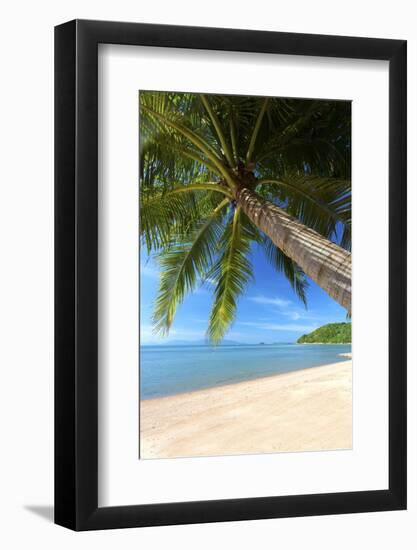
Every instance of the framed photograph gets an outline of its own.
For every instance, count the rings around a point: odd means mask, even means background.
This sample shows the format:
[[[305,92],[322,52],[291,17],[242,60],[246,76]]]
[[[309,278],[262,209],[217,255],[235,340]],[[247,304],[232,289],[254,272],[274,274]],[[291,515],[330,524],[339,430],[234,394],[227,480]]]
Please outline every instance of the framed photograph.
[[[86,530],[406,509],[406,41],[395,40],[77,20],[55,28],[55,304],[55,523],[76,530]]]

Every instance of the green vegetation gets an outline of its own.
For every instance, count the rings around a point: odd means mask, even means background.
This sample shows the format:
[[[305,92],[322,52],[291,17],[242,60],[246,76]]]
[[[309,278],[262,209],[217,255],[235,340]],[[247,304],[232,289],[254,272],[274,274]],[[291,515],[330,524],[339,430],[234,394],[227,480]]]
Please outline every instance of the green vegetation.
[[[296,342],[300,344],[313,343],[342,344],[351,343],[351,323],[331,323],[323,326],[306,335],[301,336]]]
[[[341,260],[329,261],[333,254],[343,255],[350,263],[351,218],[350,137],[351,106],[349,102],[167,92],[140,92],[140,221],[141,241],[149,255],[154,255],[159,263],[161,275],[158,295],[154,305],[153,324],[155,332],[166,335],[171,327],[178,307],[197,286],[208,281],[213,287],[213,305],[208,322],[207,338],[216,344],[222,340],[235,318],[238,301],[253,277],[251,250],[255,244],[261,247],[274,268],[285,276],[301,301],[307,305],[308,275],[314,280],[317,269],[311,265],[311,246],[325,266],[319,282],[331,296],[349,296],[349,304],[343,306],[350,311],[350,291],[343,280],[344,294],[337,291],[342,271]],[[333,244],[336,239],[340,247]]]

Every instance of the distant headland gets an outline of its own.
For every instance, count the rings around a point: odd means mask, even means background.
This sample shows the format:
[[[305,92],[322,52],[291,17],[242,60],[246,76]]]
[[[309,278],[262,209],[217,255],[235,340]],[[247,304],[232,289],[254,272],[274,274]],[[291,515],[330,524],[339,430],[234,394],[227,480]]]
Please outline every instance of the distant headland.
[[[351,343],[351,322],[343,322],[341,323],[333,323],[327,324],[315,330],[308,334],[301,336],[297,341],[298,344],[346,344]]]

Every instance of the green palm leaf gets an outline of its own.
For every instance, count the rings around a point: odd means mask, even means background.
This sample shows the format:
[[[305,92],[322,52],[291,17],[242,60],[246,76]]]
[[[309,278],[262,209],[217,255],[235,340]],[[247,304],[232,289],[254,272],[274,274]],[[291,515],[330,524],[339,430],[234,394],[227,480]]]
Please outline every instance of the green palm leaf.
[[[310,173],[320,176],[350,178],[350,125],[351,107],[348,102],[320,101],[303,100],[291,104],[292,110],[289,114],[285,123],[264,135],[260,142],[262,146],[257,155],[258,170],[264,174],[268,173],[275,177],[282,176],[285,172],[298,170],[304,172],[307,166]]]
[[[304,174],[287,173],[278,180],[263,179],[258,184],[258,190],[265,192],[264,196],[270,200],[277,201],[279,205],[285,207],[286,211],[297,218],[305,224],[328,238],[336,237],[337,223],[342,224],[344,228],[342,242],[343,247],[349,249],[350,245],[351,203],[351,181],[334,178],[321,177]]]
[[[306,292],[308,288],[308,281],[306,276],[300,267],[283,252],[278,248],[274,244],[269,238],[265,236],[262,241],[262,246],[267,257],[273,267],[279,272],[284,274],[300,300],[307,306],[307,297]]]
[[[191,193],[187,193],[174,195],[168,194],[165,196],[160,192],[147,196],[142,196],[140,203],[140,234],[142,243],[145,245],[148,253],[159,250],[169,245],[176,234],[186,231],[190,223],[201,216],[201,209],[202,205],[197,203],[195,195]]]
[[[207,333],[211,342],[217,343],[222,339],[232,323],[235,317],[238,297],[242,294],[247,284],[253,276],[252,267],[247,257],[253,235],[242,223],[242,215],[240,208],[236,208],[232,217],[220,241],[221,255],[211,271],[210,276],[216,283],[214,294],[214,303],[212,309]]]
[[[220,214],[229,201],[224,199],[206,219],[197,221],[187,237],[173,244],[160,255],[159,260],[161,269],[159,290],[153,315],[154,329],[156,333],[166,334],[173,322],[177,307],[183,300],[186,294],[194,289],[199,279],[203,278],[212,265],[214,252],[221,235],[222,223]]]
[[[140,210],[140,234],[149,254],[153,250],[157,250],[170,245],[173,239],[179,235],[187,233],[188,229],[193,222],[209,215],[213,208],[216,208],[219,202],[219,196],[224,195],[231,198],[230,192],[226,188],[214,183],[207,182],[203,183],[178,186],[165,193],[160,191],[146,192],[141,193]]]
[[[217,141],[213,139],[213,135],[207,136],[207,125],[201,125],[204,120],[202,117],[193,117],[200,122],[200,126],[196,129],[196,124],[193,125],[180,104],[170,104],[169,99],[165,99],[163,103],[158,102],[158,96],[162,94],[154,93],[140,95],[140,114],[144,129],[145,144],[148,136],[152,136],[166,135],[177,141],[185,140],[209,160],[229,183],[233,187],[234,183],[227,168],[222,162],[221,158],[222,154],[217,145]]]

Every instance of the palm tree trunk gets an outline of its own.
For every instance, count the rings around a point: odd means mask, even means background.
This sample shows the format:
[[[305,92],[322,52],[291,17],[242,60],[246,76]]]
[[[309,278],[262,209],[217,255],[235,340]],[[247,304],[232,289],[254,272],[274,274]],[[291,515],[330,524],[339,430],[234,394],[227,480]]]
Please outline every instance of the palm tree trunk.
[[[351,314],[351,257],[350,253],[303,224],[295,218],[286,213],[283,209],[264,199],[246,187],[241,187],[236,194],[236,202],[256,227],[265,233],[273,242],[279,248],[302,268],[305,273]]]

